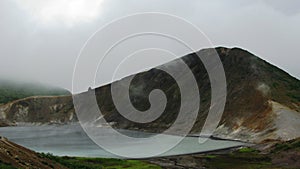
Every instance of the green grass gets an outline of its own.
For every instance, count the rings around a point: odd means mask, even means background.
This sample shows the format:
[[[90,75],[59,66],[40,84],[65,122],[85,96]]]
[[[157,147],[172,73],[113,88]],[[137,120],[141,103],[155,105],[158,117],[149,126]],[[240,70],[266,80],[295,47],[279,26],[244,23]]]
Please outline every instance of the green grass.
[[[218,155],[214,155],[213,158],[208,158],[206,164],[207,168],[218,169],[220,168],[225,169],[242,169],[240,168],[247,169],[268,169],[273,167],[271,163],[271,159],[268,157],[259,153],[260,152],[252,148],[246,147],[238,150],[234,152],[227,154]]]
[[[238,151],[238,152],[243,153],[253,153],[258,151],[254,149],[249,147],[242,147],[244,148],[240,148]]]
[[[279,143],[275,145],[273,149],[274,151],[268,154],[261,153],[260,151],[250,147],[245,147],[229,153],[225,154],[208,154],[201,156],[204,157],[197,160],[202,160],[203,167],[210,169],[274,169],[283,169],[284,167],[277,166],[272,163],[272,159],[273,155],[282,156],[278,153],[291,149],[296,150],[300,150],[300,139],[283,143]],[[51,154],[40,153],[40,157],[49,159],[58,163],[71,169],[125,169],[123,168],[132,169],[159,169],[162,167],[155,165],[142,161],[138,160],[108,159],[109,158],[96,158],[74,157],[61,157],[55,156]],[[14,168],[0,161],[0,168],[7,169],[14,169]]]
[[[272,164],[272,160],[275,156],[275,158],[284,158],[282,153],[292,150],[296,155],[300,150],[300,139],[290,141],[276,144],[271,148],[271,152],[267,154],[260,152],[260,151],[250,147],[245,147],[232,152],[227,154],[221,154],[211,155],[211,154],[204,156],[205,159],[204,164],[206,168],[213,169],[278,169],[289,168],[288,164],[283,163],[280,165],[276,164]]]
[[[274,153],[282,151],[286,151],[292,149],[298,149],[299,151],[300,147],[300,140],[297,140],[295,141],[283,143],[278,143],[276,144],[274,150],[273,148],[272,153]]]
[[[135,160],[128,160],[116,159],[98,158],[94,158],[74,157],[62,157],[54,156],[51,154],[46,154],[42,153],[41,156],[49,159],[59,163],[69,168],[74,169],[121,169],[125,168],[136,169],[160,169],[161,167],[141,161]]]
[[[211,159],[218,157],[215,155],[207,155],[205,156],[204,157],[204,158]]]
[[[0,163],[0,169],[17,169],[9,164],[3,163],[1,160]]]

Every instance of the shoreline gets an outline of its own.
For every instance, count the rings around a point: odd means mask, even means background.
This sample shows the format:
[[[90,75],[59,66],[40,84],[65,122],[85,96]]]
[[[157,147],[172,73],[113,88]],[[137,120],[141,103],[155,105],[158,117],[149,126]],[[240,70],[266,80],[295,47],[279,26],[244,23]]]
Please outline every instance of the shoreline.
[[[211,150],[200,152],[191,153],[183,154],[174,155],[160,156],[144,158],[129,158],[126,160],[147,160],[145,161],[153,159],[172,158],[177,158],[183,156],[201,155],[202,155],[214,153],[220,154],[224,154],[229,151],[233,151],[243,147],[247,147],[248,146],[243,146],[243,145],[241,146],[236,146],[224,148],[221,149]]]
[[[152,157],[140,158],[129,158],[115,157],[115,159],[135,159],[144,160],[162,158],[167,158],[184,156],[195,155],[205,154],[212,153],[218,153],[231,151],[242,147],[250,147],[256,145],[248,142],[239,141],[241,140],[226,139],[213,136],[208,137],[203,136],[191,135],[190,134],[185,137],[187,138],[195,138],[195,139],[200,137],[210,139],[210,140],[229,141],[238,143],[242,143],[239,145],[233,145],[229,147],[221,148],[217,149],[207,150],[195,152],[192,151],[184,153],[172,154],[171,155],[165,152],[164,153],[157,156]],[[75,122],[76,123],[62,124],[63,125],[57,124],[53,124],[49,125],[49,124],[38,125],[34,124],[22,123],[24,125],[10,126],[11,127],[47,127],[45,126],[53,127],[74,126],[80,126],[81,128],[80,124]],[[121,131],[138,132],[145,133],[151,135],[155,135],[155,133],[151,133],[147,132],[132,130],[125,129],[121,129]],[[66,155],[66,157],[83,157],[92,158],[96,158],[98,157],[78,156],[70,156]],[[103,158],[112,158],[110,157],[100,157]],[[170,136],[174,136],[176,135],[172,135]],[[43,152],[46,153],[48,152]]]

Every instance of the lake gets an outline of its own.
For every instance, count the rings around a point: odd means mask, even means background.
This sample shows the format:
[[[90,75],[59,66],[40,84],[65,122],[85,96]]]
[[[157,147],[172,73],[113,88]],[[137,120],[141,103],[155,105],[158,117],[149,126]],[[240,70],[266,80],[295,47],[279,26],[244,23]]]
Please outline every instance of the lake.
[[[83,130],[79,124],[73,124],[71,125],[53,125],[31,126],[3,127],[0,128],[0,135],[6,137],[11,141],[33,150],[39,152],[51,153],[60,156],[71,156],[92,157],[115,158],[119,157],[106,151],[94,143]],[[222,149],[244,145],[245,144],[237,141],[221,140],[208,139],[205,143],[199,145],[198,137],[185,137],[183,141],[171,150],[159,156],[165,156],[186,154],[210,151],[215,150]],[[116,144],[114,148],[133,152],[137,149],[141,148],[145,151],[152,148],[144,144],[137,145],[127,142],[121,143],[123,145]],[[119,130],[122,132],[135,137],[149,137],[151,134],[141,132],[124,130]],[[168,140],[162,140],[159,146],[168,145]],[[103,134],[101,137],[110,137],[112,136]],[[175,137],[170,135],[169,137]]]

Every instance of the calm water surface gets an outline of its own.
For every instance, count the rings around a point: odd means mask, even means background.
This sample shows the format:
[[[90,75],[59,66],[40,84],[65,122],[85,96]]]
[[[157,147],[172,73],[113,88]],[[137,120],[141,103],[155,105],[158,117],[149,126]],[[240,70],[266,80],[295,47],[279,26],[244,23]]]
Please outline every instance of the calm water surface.
[[[100,157],[111,158],[115,158],[118,157],[104,150],[93,142],[85,133],[79,124],[78,125],[72,124],[74,125],[53,126],[55,125],[43,126],[34,126],[12,127],[4,127],[0,128],[0,135],[6,137],[10,140],[16,143],[33,150],[40,152],[47,152],[51,153],[55,155],[64,156]],[[234,141],[218,140],[214,140],[210,139],[204,143],[200,145],[197,137],[186,137],[181,143],[174,148],[161,156],[172,155],[176,155],[193,153],[202,152],[233,147],[243,145],[243,143]],[[125,143],[120,144],[122,145],[117,144],[115,148],[125,149],[123,151],[134,151],[134,149],[141,148],[145,151],[147,151],[148,146],[141,144],[137,146],[133,146],[132,143]],[[146,133],[133,131],[127,131],[121,130],[128,135],[140,137],[148,137],[151,135]],[[168,145],[168,139],[161,141],[160,145]],[[102,137],[111,137],[111,135],[106,135],[104,133]]]

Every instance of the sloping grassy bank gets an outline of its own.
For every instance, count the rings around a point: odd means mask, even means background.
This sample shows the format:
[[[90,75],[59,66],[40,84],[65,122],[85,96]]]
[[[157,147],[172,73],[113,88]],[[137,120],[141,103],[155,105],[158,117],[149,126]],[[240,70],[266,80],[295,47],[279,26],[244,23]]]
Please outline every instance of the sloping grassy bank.
[[[157,165],[153,164],[151,164],[147,162],[136,160],[131,160],[115,159],[99,158],[95,158],[75,157],[62,157],[54,156],[51,154],[46,154],[42,153],[41,156],[43,157],[59,163],[71,169],[121,169],[125,168],[136,169],[160,169],[162,168]]]

